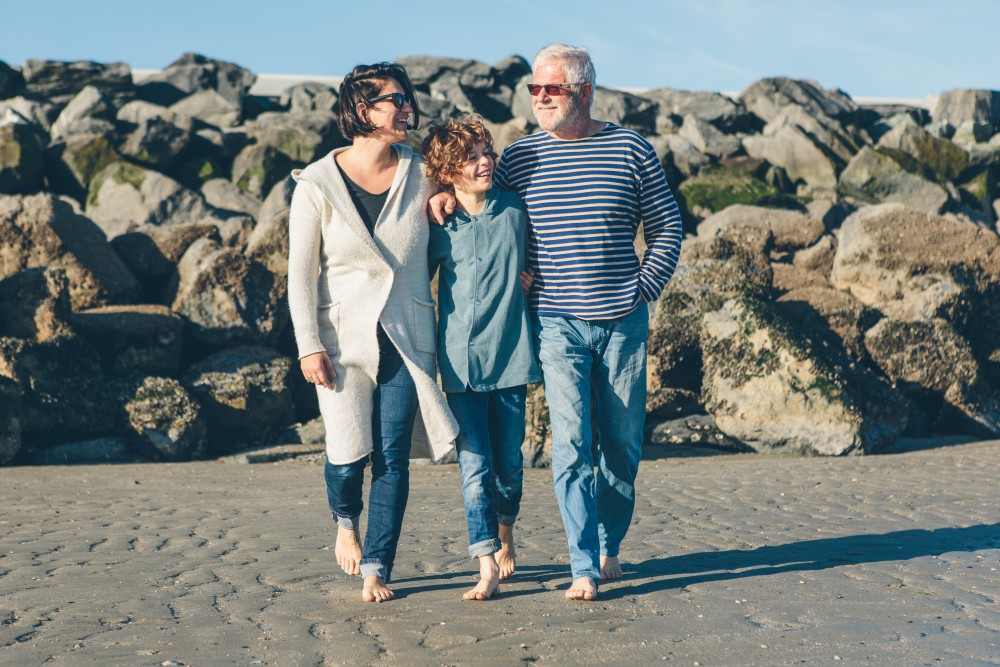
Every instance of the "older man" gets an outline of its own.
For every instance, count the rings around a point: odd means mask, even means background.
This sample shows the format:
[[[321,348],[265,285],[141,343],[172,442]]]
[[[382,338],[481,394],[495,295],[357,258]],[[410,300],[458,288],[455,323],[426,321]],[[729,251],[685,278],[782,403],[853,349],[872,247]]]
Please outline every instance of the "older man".
[[[516,141],[504,151],[496,170],[497,185],[520,192],[532,221],[527,263],[536,276],[528,301],[533,317],[535,348],[541,367],[552,428],[552,466],[555,490],[568,541],[573,582],[565,597],[578,600],[595,600],[599,579],[620,579],[619,548],[633,516],[635,481],[642,449],[646,391],[646,343],[648,331],[648,303],[657,300],[673,273],[679,256],[682,226],[678,209],[652,145],[635,132],[590,116],[595,90],[595,70],[587,50],[557,44],[544,47],[533,60],[532,107],[541,131]],[[634,240],[641,222],[648,250],[640,261],[635,252]],[[592,424],[596,425],[598,459],[595,468]]]

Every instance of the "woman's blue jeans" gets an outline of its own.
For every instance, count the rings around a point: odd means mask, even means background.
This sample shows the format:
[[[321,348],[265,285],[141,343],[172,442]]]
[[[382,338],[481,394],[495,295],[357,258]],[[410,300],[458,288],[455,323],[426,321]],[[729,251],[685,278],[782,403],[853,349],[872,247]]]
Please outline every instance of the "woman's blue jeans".
[[[369,495],[367,526],[360,566],[363,577],[376,576],[390,580],[409,491],[409,460],[413,422],[418,406],[415,385],[398,351],[390,344],[382,348],[376,386],[373,396],[373,451],[371,455],[372,477]],[[358,529],[359,518],[363,508],[362,491],[364,472],[368,456],[352,463],[336,466],[327,460],[324,469],[329,506],[339,526],[350,529]]]
[[[534,317],[535,350],[541,366],[552,431],[552,467],[555,491],[567,537],[573,580],[586,576],[598,582],[601,555],[616,556],[630,524],[634,508],[634,486],[642,450],[646,392],[646,345],[648,330],[648,307],[642,302],[630,313],[617,319],[588,321],[564,317]],[[598,459],[596,477],[592,443],[592,418],[596,427]]]
[[[523,457],[521,449],[525,433],[525,416],[526,386],[522,385],[486,392],[465,391],[447,393],[447,399],[460,428],[457,446],[468,532],[470,558],[476,558],[491,554],[499,550],[498,524],[512,526],[519,512],[523,479]]]

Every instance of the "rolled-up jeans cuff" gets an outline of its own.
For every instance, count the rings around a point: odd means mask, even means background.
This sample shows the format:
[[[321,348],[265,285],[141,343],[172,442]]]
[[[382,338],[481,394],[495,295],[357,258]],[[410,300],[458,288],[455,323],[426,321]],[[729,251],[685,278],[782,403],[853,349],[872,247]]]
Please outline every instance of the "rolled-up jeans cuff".
[[[470,545],[468,549],[471,559],[477,559],[483,556],[490,555],[500,550],[500,544],[498,539],[494,538],[490,538],[490,539],[475,543]]]
[[[498,515],[498,524],[509,527],[514,525],[516,520],[516,516],[510,516]]]
[[[358,531],[359,525],[360,515],[349,517],[336,515],[336,522],[338,527],[350,530]]]
[[[362,559],[360,563],[361,576],[366,578],[368,577],[375,576],[381,578],[385,581],[389,580],[387,569],[383,563],[370,559]]]

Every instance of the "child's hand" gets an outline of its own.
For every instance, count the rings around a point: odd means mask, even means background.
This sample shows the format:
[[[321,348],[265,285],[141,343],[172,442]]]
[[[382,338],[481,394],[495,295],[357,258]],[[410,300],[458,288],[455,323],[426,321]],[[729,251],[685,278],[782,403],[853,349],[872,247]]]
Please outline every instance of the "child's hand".
[[[524,293],[527,294],[530,292],[532,285],[534,281],[534,277],[533,272],[525,270],[527,271],[521,271],[520,278],[521,283]]]

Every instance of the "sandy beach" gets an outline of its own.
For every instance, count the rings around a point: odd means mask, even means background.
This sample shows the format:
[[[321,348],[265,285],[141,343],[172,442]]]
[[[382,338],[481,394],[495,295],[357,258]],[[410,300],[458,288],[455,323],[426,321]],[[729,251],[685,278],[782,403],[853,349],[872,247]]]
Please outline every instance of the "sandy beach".
[[[636,515],[623,551],[626,579],[604,585],[594,603],[571,603],[562,598],[570,582],[564,537],[547,470],[527,470],[521,519],[517,525],[518,571],[495,600],[478,604],[460,600],[477,570],[468,558],[457,466],[413,466],[410,503],[393,584],[400,599],[375,606],[360,600],[360,580],[343,576],[333,559],[334,530],[326,505],[321,466],[300,461],[249,465],[225,461],[141,465],[7,468],[0,471],[0,665],[500,665],[543,664],[802,665],[1000,665],[1000,507],[998,503],[1000,440],[935,448],[911,444],[881,456],[827,459],[737,455],[666,457],[642,462]]]

